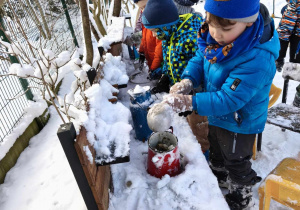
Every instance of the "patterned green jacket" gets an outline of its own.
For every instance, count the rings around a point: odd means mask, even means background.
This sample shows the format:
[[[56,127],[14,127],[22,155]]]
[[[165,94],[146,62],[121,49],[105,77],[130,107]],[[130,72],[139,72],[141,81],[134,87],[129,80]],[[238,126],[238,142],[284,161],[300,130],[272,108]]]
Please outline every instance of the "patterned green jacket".
[[[189,14],[180,15],[179,17],[180,19],[177,25],[177,31],[173,33],[170,40],[164,40],[162,43],[164,61],[163,66],[163,73],[169,75],[171,85],[172,85],[181,80],[181,75],[183,71],[187,65],[189,60],[194,56],[198,48],[197,43],[197,33],[200,28],[203,21],[201,15],[188,13]]]

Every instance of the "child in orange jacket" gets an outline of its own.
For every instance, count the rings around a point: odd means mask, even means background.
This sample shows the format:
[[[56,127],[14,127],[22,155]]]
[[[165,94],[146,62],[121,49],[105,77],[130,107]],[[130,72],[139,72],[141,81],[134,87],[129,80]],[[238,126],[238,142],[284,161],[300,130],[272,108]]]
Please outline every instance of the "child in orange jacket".
[[[153,37],[152,32],[148,29],[146,29],[142,24],[142,39],[139,50],[140,55],[144,55],[147,61],[150,71],[153,71],[161,67],[161,64],[163,60],[162,47],[162,45],[161,40],[156,39],[156,37]],[[149,0],[134,0],[134,1],[142,11],[143,11],[148,1]]]
[[[139,53],[143,53],[145,56],[146,60],[147,60],[150,71],[152,71],[156,69],[161,67],[161,64],[163,60],[162,47],[162,41],[157,39],[155,38],[157,37],[153,37],[152,32],[148,29],[146,29],[142,24],[142,39],[139,50]]]

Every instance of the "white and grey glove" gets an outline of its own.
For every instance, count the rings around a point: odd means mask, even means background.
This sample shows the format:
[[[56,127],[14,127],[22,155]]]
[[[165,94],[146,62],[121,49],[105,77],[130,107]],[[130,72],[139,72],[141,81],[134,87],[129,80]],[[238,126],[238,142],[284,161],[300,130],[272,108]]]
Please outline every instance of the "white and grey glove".
[[[190,93],[193,88],[193,84],[191,80],[189,79],[184,79],[179,82],[174,84],[170,89],[170,94],[181,94],[186,95]]]
[[[192,99],[192,95],[174,94],[170,94],[166,96],[165,95],[163,102],[161,103],[166,103],[170,105],[175,112],[179,113],[187,111],[191,111],[193,110]]]

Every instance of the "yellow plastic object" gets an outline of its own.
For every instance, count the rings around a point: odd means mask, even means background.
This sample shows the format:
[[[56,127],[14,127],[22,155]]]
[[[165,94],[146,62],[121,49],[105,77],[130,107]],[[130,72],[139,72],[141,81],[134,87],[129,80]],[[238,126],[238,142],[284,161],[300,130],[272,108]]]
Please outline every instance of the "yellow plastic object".
[[[252,159],[255,160],[256,160],[257,156],[256,157],[257,153],[257,146],[256,148],[257,142],[257,138],[255,138],[255,141],[253,147],[253,152]]]
[[[270,108],[278,99],[281,93],[282,89],[281,89],[277,87],[273,84],[272,83],[271,88],[269,94],[269,101],[268,108]]]
[[[282,204],[290,207],[294,209],[300,210],[300,161],[292,158],[284,158],[277,166],[266,178],[261,184],[258,191],[259,191],[260,200],[259,201],[259,210],[269,210],[271,198],[278,202]]]

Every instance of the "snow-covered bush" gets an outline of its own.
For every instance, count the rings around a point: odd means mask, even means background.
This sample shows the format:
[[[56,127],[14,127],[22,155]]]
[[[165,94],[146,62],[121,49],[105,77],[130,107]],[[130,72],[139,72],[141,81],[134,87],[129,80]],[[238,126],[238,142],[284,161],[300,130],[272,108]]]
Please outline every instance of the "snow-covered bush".
[[[67,51],[63,51],[57,55],[49,49],[37,50],[37,56],[26,59],[22,59],[23,63],[13,63],[9,68],[9,73],[3,76],[11,75],[26,79],[35,79],[39,84],[38,88],[29,86],[29,88],[35,88],[39,89],[42,97],[47,103],[53,105],[56,109],[63,122],[65,122],[60,112],[65,113],[69,120],[77,117],[71,114],[74,113],[74,108],[85,110],[86,106],[86,98],[83,93],[89,86],[88,80],[84,69],[79,58],[80,53],[79,49],[71,53]],[[60,83],[66,73],[71,71],[73,71],[77,79],[72,86],[72,91],[62,99],[56,95],[57,85]],[[10,50],[7,52],[17,57],[24,55],[23,52],[24,48],[19,45],[11,44],[6,42],[0,41],[0,43]],[[69,113],[71,105],[73,111]]]

